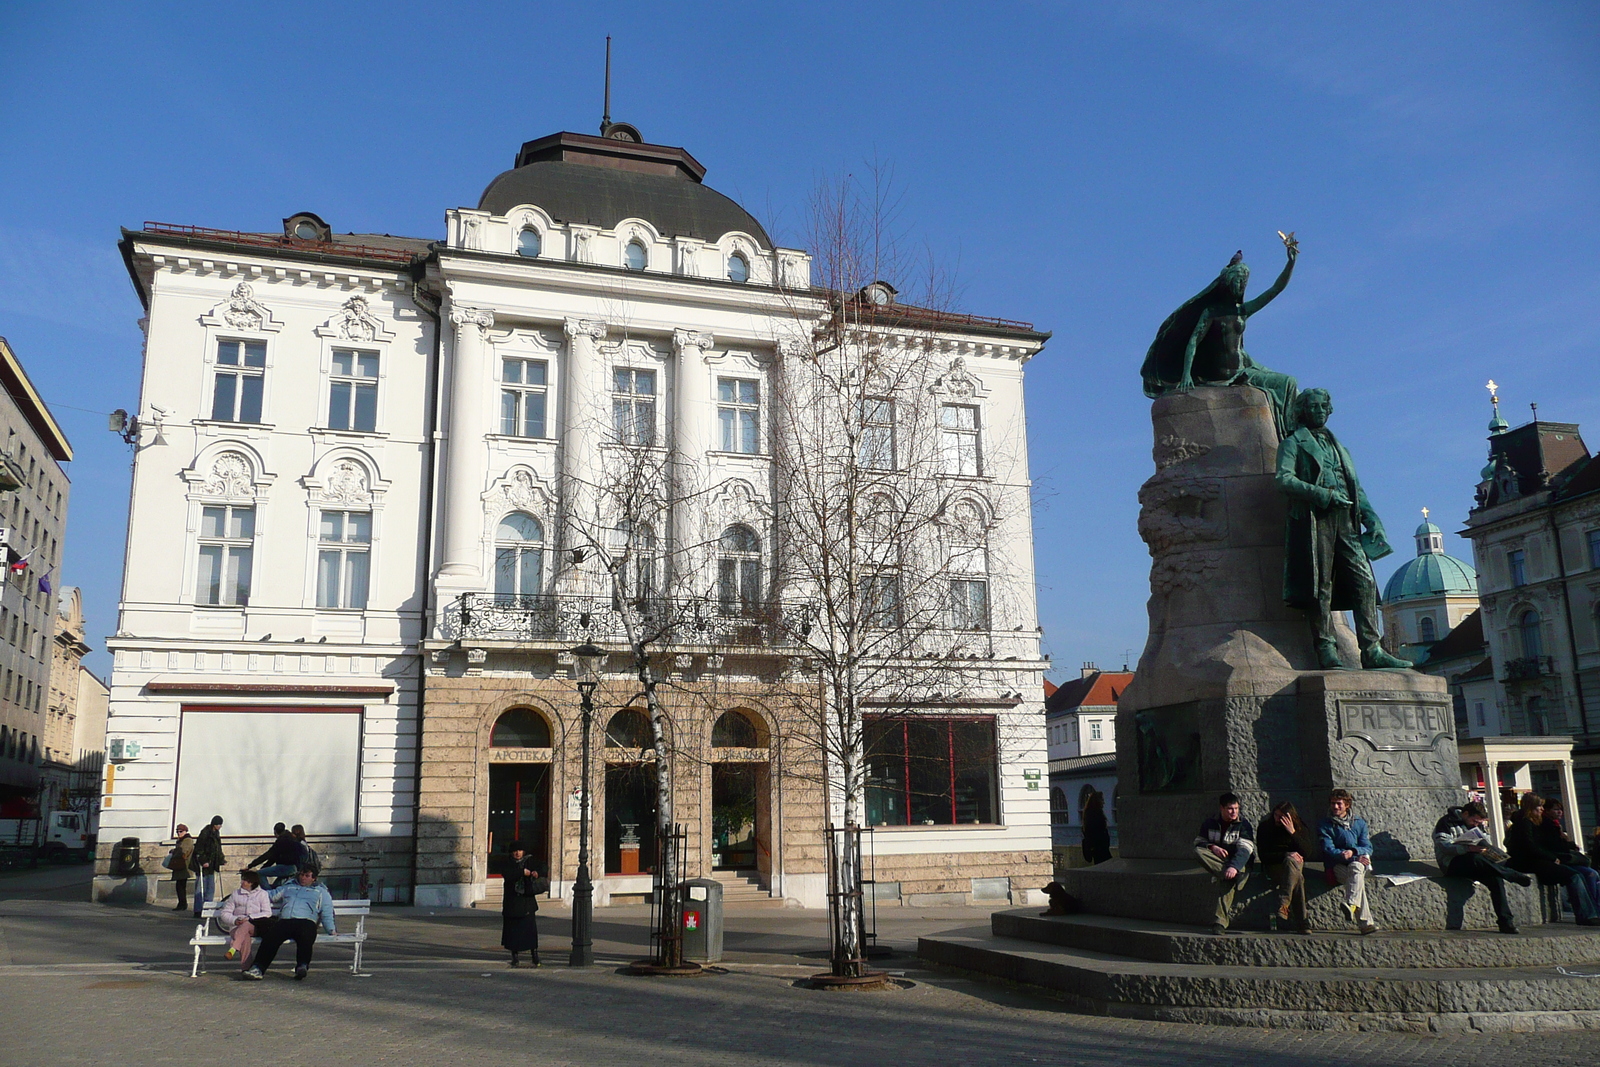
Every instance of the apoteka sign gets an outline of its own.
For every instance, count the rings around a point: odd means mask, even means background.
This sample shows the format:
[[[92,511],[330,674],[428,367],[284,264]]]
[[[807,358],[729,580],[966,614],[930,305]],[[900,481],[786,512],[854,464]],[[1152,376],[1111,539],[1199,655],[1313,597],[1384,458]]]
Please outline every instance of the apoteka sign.
[[[1338,705],[1339,734],[1341,738],[1358,737],[1380,751],[1431,751],[1439,739],[1453,736],[1453,724],[1449,705],[1385,700],[1339,700]]]

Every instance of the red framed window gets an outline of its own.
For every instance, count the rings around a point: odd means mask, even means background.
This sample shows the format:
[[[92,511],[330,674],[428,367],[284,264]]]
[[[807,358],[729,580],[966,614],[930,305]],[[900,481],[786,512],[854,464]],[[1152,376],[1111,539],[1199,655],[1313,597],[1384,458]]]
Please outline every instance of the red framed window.
[[[998,769],[995,720],[991,717],[974,718],[903,716],[870,717],[864,726],[864,744],[867,772],[866,809],[869,824],[877,826],[924,826],[998,823]]]

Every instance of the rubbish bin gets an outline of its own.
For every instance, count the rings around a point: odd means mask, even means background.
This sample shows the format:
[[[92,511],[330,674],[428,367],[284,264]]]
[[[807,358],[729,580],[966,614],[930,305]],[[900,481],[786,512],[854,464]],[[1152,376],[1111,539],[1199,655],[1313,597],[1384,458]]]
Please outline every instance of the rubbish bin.
[[[124,837],[115,848],[111,857],[110,872],[112,876],[126,877],[144,873],[140,865],[141,847],[140,839],[136,837]]]
[[[683,907],[683,951],[685,959],[697,962],[714,962],[720,960],[723,946],[723,884],[713,879],[701,878],[688,880],[681,884]]]

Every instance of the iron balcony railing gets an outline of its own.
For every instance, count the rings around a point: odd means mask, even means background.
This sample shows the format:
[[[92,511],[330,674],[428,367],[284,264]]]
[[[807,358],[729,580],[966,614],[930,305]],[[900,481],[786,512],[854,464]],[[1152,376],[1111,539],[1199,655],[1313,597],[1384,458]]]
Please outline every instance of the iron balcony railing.
[[[1548,656],[1533,656],[1508,660],[1503,667],[1502,681],[1514,681],[1529,680],[1555,674],[1553,658]]]
[[[627,639],[623,613],[611,597],[584,595],[534,595],[467,592],[459,598],[453,620],[457,639],[579,642],[590,640],[621,642]],[[652,642],[694,646],[773,648],[795,647],[795,636],[809,630],[810,607],[805,603],[759,604],[728,604],[713,598],[695,599],[646,598],[628,603],[639,633]]]

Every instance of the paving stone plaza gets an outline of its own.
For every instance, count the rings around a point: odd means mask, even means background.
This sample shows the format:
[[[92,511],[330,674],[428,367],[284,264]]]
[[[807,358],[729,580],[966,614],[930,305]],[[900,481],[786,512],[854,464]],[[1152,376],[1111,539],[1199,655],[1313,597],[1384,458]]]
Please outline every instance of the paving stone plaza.
[[[610,908],[596,927],[597,967],[581,972],[559,965],[512,972],[498,947],[498,914],[468,910],[379,908],[369,925],[367,977],[352,977],[344,951],[321,952],[306,983],[273,973],[265,983],[240,983],[218,958],[200,979],[187,978],[189,917],[160,908],[99,906],[86,902],[86,867],[0,876],[0,1002],[7,1008],[2,1067],[73,1067],[80,1064],[183,1064],[287,1059],[315,1064],[454,1064],[469,1056],[510,1056],[554,1067],[640,1063],[773,1065],[894,1064],[1284,1065],[1349,1060],[1371,1066],[1513,1062],[1520,1067],[1593,1063],[1593,1031],[1426,1035],[1305,1032],[1131,1021],[1074,1014],[1055,1001],[1015,987],[928,968],[912,955],[917,937],[987,926],[988,912],[978,908],[886,909],[879,914],[879,932],[896,953],[885,963],[908,987],[889,993],[819,993],[795,983],[819,968],[826,943],[826,915],[801,909],[731,912],[722,972],[694,980],[637,979],[617,974],[617,965],[642,953],[648,921],[643,907]],[[540,917],[547,958],[564,960],[566,912],[552,907]]]

